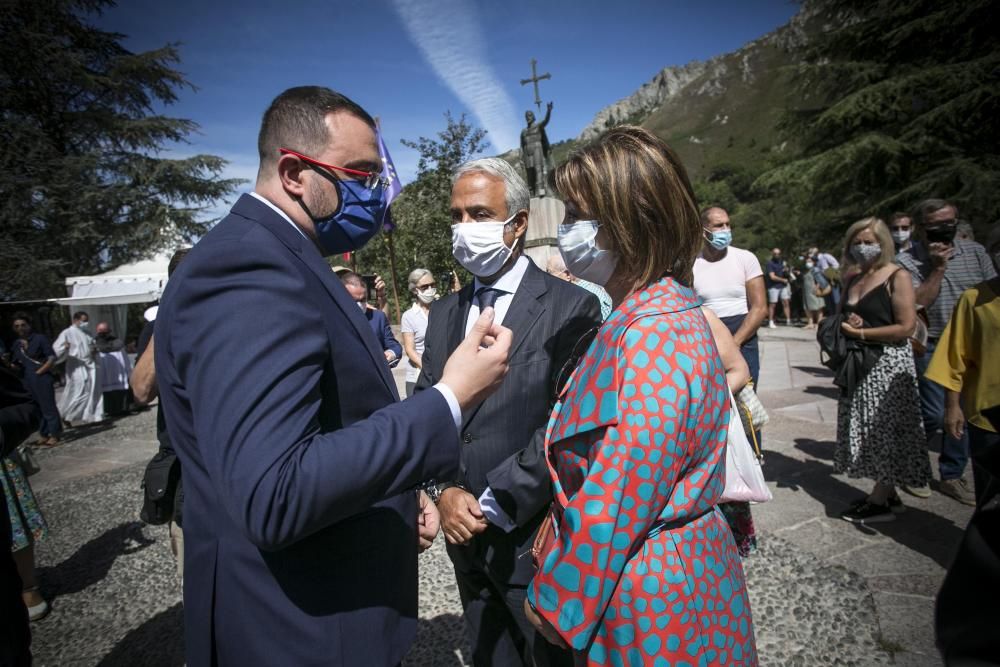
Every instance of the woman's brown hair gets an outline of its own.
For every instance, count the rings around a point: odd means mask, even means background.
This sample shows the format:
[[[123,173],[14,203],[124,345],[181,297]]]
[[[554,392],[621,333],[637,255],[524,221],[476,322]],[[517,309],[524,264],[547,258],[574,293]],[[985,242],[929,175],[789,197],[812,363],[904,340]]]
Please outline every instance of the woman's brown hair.
[[[647,285],[668,274],[689,287],[692,282],[693,264],[702,247],[703,231],[693,191],[685,169],[677,155],[661,140],[645,130],[635,126],[620,126],[607,131],[590,144],[574,153],[552,173],[551,184],[564,200],[571,201],[587,219],[597,219],[610,239],[618,259],[619,270],[638,287]]]

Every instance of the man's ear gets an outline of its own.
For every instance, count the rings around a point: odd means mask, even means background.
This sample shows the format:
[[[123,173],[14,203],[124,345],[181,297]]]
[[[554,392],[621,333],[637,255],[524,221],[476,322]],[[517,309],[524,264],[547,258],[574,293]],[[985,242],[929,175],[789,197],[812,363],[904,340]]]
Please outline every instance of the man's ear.
[[[528,221],[529,213],[526,209],[522,209],[517,214],[513,221],[515,239],[525,235]]]
[[[280,157],[277,164],[278,179],[282,187],[289,196],[293,198],[300,198],[304,195],[305,188],[302,175],[306,169],[305,164],[300,160],[294,156],[285,154]]]

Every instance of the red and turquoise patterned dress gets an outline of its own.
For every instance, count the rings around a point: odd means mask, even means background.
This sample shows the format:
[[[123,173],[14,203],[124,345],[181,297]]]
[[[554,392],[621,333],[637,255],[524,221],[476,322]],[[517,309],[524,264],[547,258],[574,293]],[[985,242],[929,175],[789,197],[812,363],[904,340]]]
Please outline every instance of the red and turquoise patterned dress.
[[[602,327],[555,405],[547,430],[546,451],[554,485],[558,538],[527,591],[532,604],[589,665],[757,665],[757,658],[750,610],[741,563],[730,529],[716,505],[723,489],[729,397],[722,364],[695,292],[666,277],[622,303]]]

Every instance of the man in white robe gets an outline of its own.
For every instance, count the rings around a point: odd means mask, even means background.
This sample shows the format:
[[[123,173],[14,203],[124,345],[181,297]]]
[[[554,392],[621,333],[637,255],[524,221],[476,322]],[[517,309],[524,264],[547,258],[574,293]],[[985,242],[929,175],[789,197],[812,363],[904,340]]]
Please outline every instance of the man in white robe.
[[[52,346],[60,362],[65,362],[65,386],[58,403],[59,411],[64,421],[69,422],[95,423],[103,420],[103,398],[102,389],[98,377],[98,361],[93,337],[87,332],[89,325],[89,315],[85,312],[79,311],[73,314],[73,325],[62,331]]]

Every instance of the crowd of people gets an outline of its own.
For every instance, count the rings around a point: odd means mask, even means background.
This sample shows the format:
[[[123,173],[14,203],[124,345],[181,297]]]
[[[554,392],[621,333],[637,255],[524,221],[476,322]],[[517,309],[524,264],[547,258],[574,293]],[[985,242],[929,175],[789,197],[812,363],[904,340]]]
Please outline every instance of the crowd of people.
[[[72,324],[61,332],[53,343],[44,334],[34,331],[32,318],[24,312],[15,313],[12,323],[13,344],[0,355],[0,373],[5,378],[4,401],[19,401],[27,397],[38,410],[37,438],[29,444],[35,447],[48,448],[59,446],[65,429],[103,422],[109,418],[127,413],[133,404],[128,382],[132,363],[122,344],[106,322],[100,322],[92,334],[88,312],[78,311],[72,314]],[[30,621],[40,620],[50,613],[50,605],[41,595],[35,576],[34,545],[48,534],[48,526],[27,478],[33,471],[21,457],[30,453],[7,446],[0,461],[0,484],[3,488],[11,538],[11,549],[23,587],[22,598]],[[63,387],[60,396],[56,400],[57,366],[61,367]]]
[[[986,410],[1000,401],[983,364],[1000,320],[994,263],[1000,262],[1000,236],[995,228],[986,248],[959,237],[956,205],[931,199],[889,222],[867,217],[849,227],[840,260],[814,247],[806,251],[801,276],[775,247],[764,268],[752,252],[734,246],[730,213],[718,206],[699,207],[682,162],[662,140],[635,126],[610,129],[553,170],[547,185],[566,205],[554,253],[543,270],[524,254],[531,201],[524,179],[499,157],[470,160],[453,173],[450,207],[453,256],[474,280],[444,288],[426,267],[411,270],[400,344],[390,328],[383,297],[372,307],[369,281],[324,259],[359,249],[380,231],[386,208],[375,122],[361,106],[327,88],[298,87],[279,94],[264,114],[259,135],[260,168],[255,188],[190,251],[175,257],[158,312],[143,333],[135,369],[103,324],[91,338],[83,312],[52,346],[20,317],[13,360],[40,411],[42,443],[57,441],[65,419],[98,419],[128,386],[140,402],[159,397],[157,427],[160,449],[148,468],[144,520],[168,524],[183,583],[187,664],[400,664],[412,641],[417,623],[417,555],[442,534],[452,563],[475,665],[758,664],[743,562],[757,546],[749,502],[725,502],[727,445],[734,428],[760,444],[759,427],[730,421],[730,404],[760,388],[759,328],[792,321],[792,286],[801,281],[807,326],[842,346],[835,469],[874,482],[872,492],[844,510],[843,519],[862,524],[893,520],[903,507],[898,490],[926,497],[932,475],[927,442],[943,430],[939,490],[963,503],[985,502],[992,482],[977,462],[1000,444]],[[37,619],[41,600],[25,555],[46,529],[31,496],[4,484],[24,604]],[[57,406],[49,372],[64,357],[68,384]],[[399,398],[390,368],[405,366],[405,401]],[[971,445],[976,493],[963,481]]]

